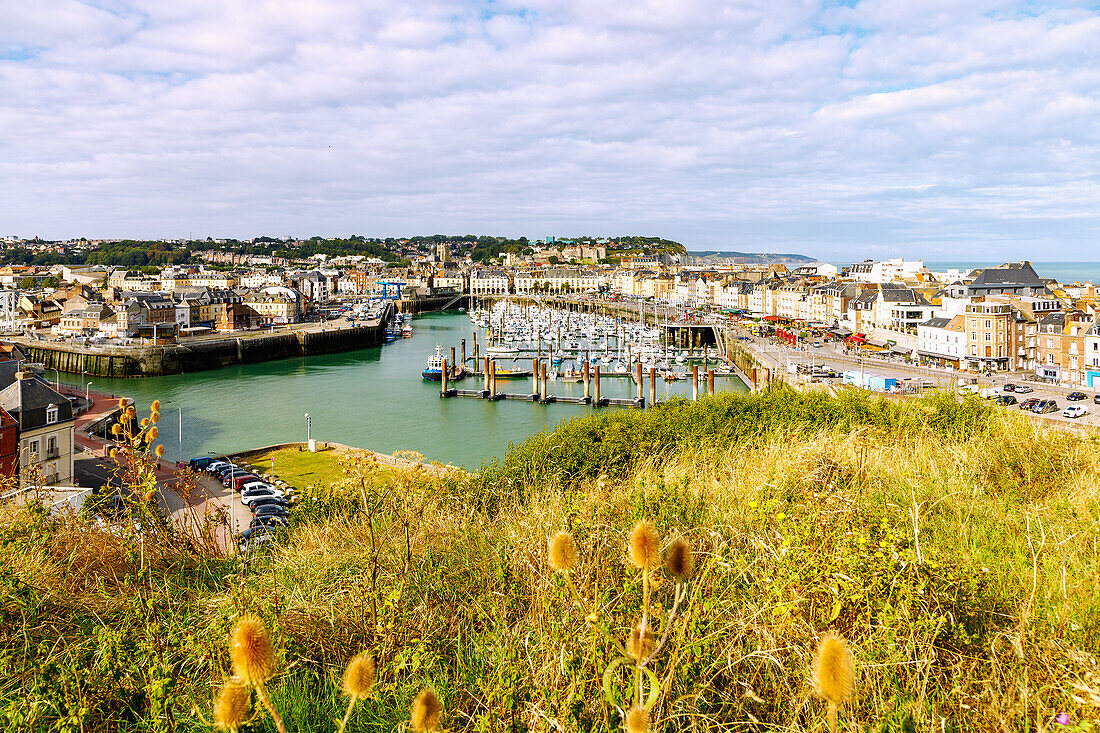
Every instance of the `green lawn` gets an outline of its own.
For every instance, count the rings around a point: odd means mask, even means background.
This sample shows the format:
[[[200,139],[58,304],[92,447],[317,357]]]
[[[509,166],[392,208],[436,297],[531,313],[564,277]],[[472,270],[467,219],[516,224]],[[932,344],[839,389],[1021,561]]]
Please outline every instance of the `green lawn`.
[[[272,459],[274,459],[274,475],[297,489],[310,485],[325,486],[345,478],[340,460],[346,454],[333,449],[321,449],[315,453],[291,447],[252,453],[242,454],[241,461],[269,475],[272,471]],[[389,473],[389,469],[381,468],[382,475]]]

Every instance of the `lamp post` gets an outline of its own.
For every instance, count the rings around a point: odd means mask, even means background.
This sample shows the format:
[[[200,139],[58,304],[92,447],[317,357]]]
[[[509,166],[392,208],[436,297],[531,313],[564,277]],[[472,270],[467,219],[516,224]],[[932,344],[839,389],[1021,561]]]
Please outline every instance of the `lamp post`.
[[[179,463],[183,464],[183,431],[182,410],[182,406],[177,405],[178,413],[178,445]],[[177,404],[172,401],[164,401],[164,404]]]
[[[238,548],[239,526],[235,504],[235,492],[230,488],[229,495],[230,510],[233,517],[234,532],[231,540],[234,548]],[[216,457],[221,457],[226,463],[231,463],[226,455],[218,454],[213,451],[208,451],[207,454]]]
[[[48,368],[55,371],[55,387],[56,391],[60,392],[59,370],[56,368]]]
[[[93,383],[90,381],[86,383],[85,387],[85,401],[87,402],[89,398],[89,391],[90,385]]]
[[[82,369],[81,376],[81,383],[84,383],[84,378],[87,372],[87,370],[86,369]],[[85,398],[87,402],[87,393]]]
[[[309,414],[305,413],[305,417],[307,429],[307,445],[310,452],[316,452],[316,446],[315,442],[311,437],[311,418]]]

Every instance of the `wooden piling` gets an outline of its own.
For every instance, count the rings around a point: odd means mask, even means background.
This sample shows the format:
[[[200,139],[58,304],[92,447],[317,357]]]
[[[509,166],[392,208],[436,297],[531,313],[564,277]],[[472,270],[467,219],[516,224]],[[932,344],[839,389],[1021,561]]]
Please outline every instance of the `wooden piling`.
[[[457,376],[457,366],[458,362],[456,360],[456,349],[452,346],[450,349],[450,358],[449,362],[451,366],[451,368],[456,370],[455,376]]]
[[[707,373],[708,390],[708,394],[713,396],[715,393],[715,369],[710,369]]]
[[[466,339],[461,339],[461,348],[462,366],[465,367],[467,363],[467,358]]]
[[[483,383],[484,381],[483,389],[488,392],[490,385],[490,357],[484,357],[483,370]]]
[[[540,390],[539,388],[540,401],[545,402],[547,397],[547,365],[543,363],[539,366],[540,382]]]
[[[587,401],[590,397],[590,364],[586,353],[586,358],[583,367],[583,377],[584,397]]]
[[[697,401],[699,394],[699,369],[698,364],[692,364],[692,401]]]
[[[533,380],[532,385],[532,394],[538,394],[540,391],[539,387],[540,379],[540,368],[541,360],[538,358],[532,358],[532,376]]]
[[[475,366],[480,363],[479,352],[479,345],[476,333],[472,336],[473,340],[473,358]]]
[[[643,369],[640,359],[636,367],[637,395],[636,393],[637,399],[642,399],[643,395]]]
[[[446,396],[449,387],[448,380],[449,373],[448,370],[448,362],[445,358],[442,363],[441,386],[441,396]]]
[[[649,405],[651,406],[655,404],[656,400],[656,367],[649,367]]]
[[[594,391],[595,403],[598,405],[601,399],[600,370],[599,363],[594,368]]]

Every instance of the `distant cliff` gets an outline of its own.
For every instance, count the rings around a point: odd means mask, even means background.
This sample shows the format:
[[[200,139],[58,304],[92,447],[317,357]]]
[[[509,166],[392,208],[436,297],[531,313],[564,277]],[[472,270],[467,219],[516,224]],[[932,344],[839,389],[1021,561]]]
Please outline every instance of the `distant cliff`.
[[[688,253],[695,257],[711,259],[730,259],[739,263],[748,264],[795,263],[810,263],[820,261],[815,258],[801,254],[785,253],[749,253],[733,251],[693,251]]]

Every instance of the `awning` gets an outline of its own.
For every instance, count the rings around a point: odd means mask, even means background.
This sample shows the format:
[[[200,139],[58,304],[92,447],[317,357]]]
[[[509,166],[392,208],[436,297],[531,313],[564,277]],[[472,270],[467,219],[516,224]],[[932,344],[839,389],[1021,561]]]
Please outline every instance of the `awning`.
[[[851,335],[853,331],[839,327],[830,329],[830,331],[839,337],[843,338]]]
[[[907,354],[911,353],[911,349],[895,345],[890,348],[890,352],[901,354]]]
[[[877,348],[881,349],[885,349],[889,347],[888,341],[880,340],[873,339],[868,341],[868,345]]]

